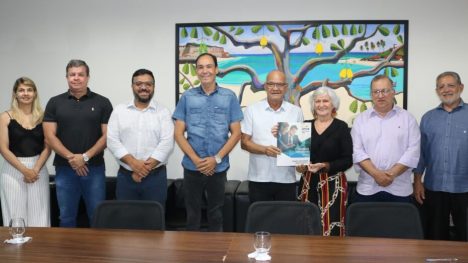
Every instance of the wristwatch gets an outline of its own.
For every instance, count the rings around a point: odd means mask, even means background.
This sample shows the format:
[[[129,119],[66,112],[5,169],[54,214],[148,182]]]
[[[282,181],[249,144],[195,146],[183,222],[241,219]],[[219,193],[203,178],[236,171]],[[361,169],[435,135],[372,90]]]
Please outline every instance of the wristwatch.
[[[222,159],[217,153],[214,157],[217,164],[220,164],[222,161]]]
[[[86,161],[86,164],[89,160],[89,156],[85,153],[82,154],[82,156],[85,163]]]

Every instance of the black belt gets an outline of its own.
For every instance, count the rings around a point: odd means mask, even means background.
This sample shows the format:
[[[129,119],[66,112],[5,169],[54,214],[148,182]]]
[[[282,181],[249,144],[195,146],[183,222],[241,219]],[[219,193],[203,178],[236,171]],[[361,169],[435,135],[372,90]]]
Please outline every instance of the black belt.
[[[134,172],[127,169],[121,165],[120,164],[118,172],[130,175]],[[161,169],[166,167],[164,166],[166,165],[162,165],[158,167],[151,170],[150,173],[157,172]]]

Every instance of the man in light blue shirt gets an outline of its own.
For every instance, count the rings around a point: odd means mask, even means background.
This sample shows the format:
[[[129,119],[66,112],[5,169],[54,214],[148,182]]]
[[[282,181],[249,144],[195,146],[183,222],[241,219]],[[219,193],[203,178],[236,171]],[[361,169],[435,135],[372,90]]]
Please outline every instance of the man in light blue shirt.
[[[215,81],[218,71],[217,58],[213,55],[206,53],[199,56],[196,60],[196,70],[201,86],[186,91],[179,100],[173,115],[175,122],[175,130],[174,134],[176,142],[184,153],[182,164],[184,168],[184,193],[187,216],[187,230],[200,230],[202,196],[206,190],[207,196],[207,203],[208,231],[222,231],[223,219],[224,193],[226,178],[226,173],[229,167],[229,160],[228,155],[238,142],[241,136],[240,123],[243,117],[235,92],[218,86]]]
[[[421,157],[418,165],[414,172],[414,191],[417,202],[423,205],[424,217],[426,221],[426,238],[449,240],[450,214],[455,225],[455,240],[467,240],[466,231],[466,225],[467,219],[466,210],[468,206],[468,106],[460,97],[464,87],[458,74],[454,72],[444,72],[437,77],[436,84],[436,92],[442,102],[439,106],[427,112],[422,118],[420,127],[421,131]],[[421,178],[424,173],[424,186]]]

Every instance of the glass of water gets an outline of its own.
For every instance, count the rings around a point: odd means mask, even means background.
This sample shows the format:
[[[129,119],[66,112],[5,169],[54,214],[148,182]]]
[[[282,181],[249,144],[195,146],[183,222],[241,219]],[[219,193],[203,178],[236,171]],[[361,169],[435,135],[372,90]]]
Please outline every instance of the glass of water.
[[[261,231],[260,232],[256,232],[254,238],[254,247],[257,253],[257,259],[259,258],[263,258],[268,257],[269,259],[268,252],[270,251],[271,247],[271,235],[269,232]]]
[[[10,221],[9,226],[9,230],[11,235],[13,239],[18,239],[18,240],[23,238],[23,234],[25,233],[25,222],[23,218],[12,218]]]

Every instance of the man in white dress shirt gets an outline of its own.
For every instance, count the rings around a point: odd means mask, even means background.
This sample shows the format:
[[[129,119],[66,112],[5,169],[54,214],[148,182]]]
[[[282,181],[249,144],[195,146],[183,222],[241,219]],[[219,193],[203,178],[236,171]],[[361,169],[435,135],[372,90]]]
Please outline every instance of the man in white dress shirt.
[[[152,100],[154,94],[155,84],[153,73],[146,69],[139,69],[132,75],[132,87],[134,99],[128,103],[118,105],[112,113],[108,124],[107,141],[107,147],[118,160],[120,167],[117,175],[116,198],[120,200],[150,200],[159,201],[164,207],[167,194],[167,174],[165,165],[174,147],[174,141],[173,137],[174,127],[170,112],[167,108]]]
[[[244,118],[241,124],[241,147],[250,153],[248,174],[249,186],[249,198],[251,203],[258,201],[272,201],[276,200],[293,201],[297,199],[296,190],[296,184],[295,167],[276,166],[276,157],[282,152],[277,146],[277,140],[272,133],[272,127],[278,124],[278,122],[303,122],[303,114],[301,108],[283,100],[288,87],[284,73],[275,69],[268,74],[264,87],[267,94],[267,98],[247,107],[244,113]]]

